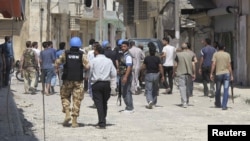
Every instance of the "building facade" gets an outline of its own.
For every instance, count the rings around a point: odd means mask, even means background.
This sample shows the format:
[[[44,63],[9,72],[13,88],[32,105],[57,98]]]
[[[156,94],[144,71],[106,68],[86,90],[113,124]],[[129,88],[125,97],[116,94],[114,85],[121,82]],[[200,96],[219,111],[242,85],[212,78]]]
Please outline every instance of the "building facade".
[[[96,41],[109,40],[114,47],[115,45],[115,40],[119,38],[124,38],[125,34],[125,29],[123,23],[123,13],[121,5],[114,0],[31,0],[33,1],[27,0],[24,3],[24,19],[22,20],[13,18],[14,20],[10,19],[0,18],[1,28],[0,27],[2,39],[6,35],[13,36],[13,43],[15,54],[15,59],[20,59],[22,53],[25,48],[25,43],[27,40],[39,42],[39,49],[43,50],[42,49],[41,44],[44,41],[50,40],[53,42],[54,48],[58,48],[59,42],[66,42],[66,48],[69,48],[68,43],[69,39],[73,36],[79,36],[83,42],[83,46],[88,46],[88,41],[92,38],[96,39]]]
[[[179,43],[184,42],[189,42],[192,44],[192,48],[199,58],[200,54],[200,50],[202,47],[201,40],[205,38],[210,38],[212,42],[217,41],[226,46],[226,51],[229,52],[232,58],[235,79],[235,83],[243,85],[250,85],[250,58],[248,54],[250,53],[250,28],[249,30],[250,20],[249,14],[250,2],[246,0],[179,0],[179,15],[178,17],[180,25],[180,38]],[[124,23],[126,27],[126,36],[129,38],[141,38],[154,37],[160,39],[164,37],[170,37],[174,40],[169,44],[175,45],[175,22],[176,18],[174,17],[175,7],[175,0],[121,0],[124,6]],[[198,80],[201,78],[198,74]]]

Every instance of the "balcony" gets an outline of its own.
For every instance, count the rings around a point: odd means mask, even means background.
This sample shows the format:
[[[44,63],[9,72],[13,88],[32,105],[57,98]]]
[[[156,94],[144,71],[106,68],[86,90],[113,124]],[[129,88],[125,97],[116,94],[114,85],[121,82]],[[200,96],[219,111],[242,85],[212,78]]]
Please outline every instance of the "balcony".
[[[105,10],[103,14],[104,19],[114,20],[118,20],[117,14],[116,11],[109,11]]]
[[[93,8],[89,8],[84,6],[83,11],[82,9],[82,14],[81,15],[83,19],[94,19],[94,12]]]

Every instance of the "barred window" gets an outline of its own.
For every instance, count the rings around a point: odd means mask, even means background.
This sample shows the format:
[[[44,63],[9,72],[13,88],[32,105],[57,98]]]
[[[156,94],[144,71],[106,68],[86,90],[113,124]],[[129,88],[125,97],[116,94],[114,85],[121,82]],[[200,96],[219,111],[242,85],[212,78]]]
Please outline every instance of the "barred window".
[[[147,19],[147,2],[142,0],[136,0],[135,3],[135,9],[134,7],[135,13],[134,11],[135,15],[135,20],[140,20]]]

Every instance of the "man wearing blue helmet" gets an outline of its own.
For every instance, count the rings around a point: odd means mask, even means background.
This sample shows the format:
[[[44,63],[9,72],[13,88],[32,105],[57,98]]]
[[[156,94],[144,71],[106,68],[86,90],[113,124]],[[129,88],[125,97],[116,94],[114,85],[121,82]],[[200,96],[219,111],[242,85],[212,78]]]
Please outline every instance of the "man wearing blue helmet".
[[[67,126],[72,117],[72,127],[78,127],[77,118],[79,115],[81,102],[84,96],[83,87],[83,71],[89,68],[87,57],[83,52],[79,50],[81,48],[82,44],[82,43],[79,37],[72,37],[70,41],[70,50],[66,50],[56,61],[55,66],[57,73],[59,68],[60,64],[64,64],[63,68],[63,72],[62,76],[63,84],[60,90],[61,100],[62,100],[63,112],[66,113],[65,118],[63,124],[63,126]],[[71,101],[71,96],[73,100],[73,107],[71,108],[70,109]],[[70,117],[70,113],[71,111],[71,115]]]
[[[119,68],[119,66],[121,59],[123,56],[123,52],[121,48],[122,42],[125,40],[123,39],[119,39],[117,40],[116,41],[116,48],[115,46],[114,50],[116,53],[117,58],[118,62],[117,64],[117,68]],[[121,85],[119,84],[120,80],[120,76],[118,75],[117,78],[117,92],[118,90],[120,94],[121,89]],[[117,71],[119,75],[119,69],[117,69]]]
[[[117,43],[116,41],[117,45],[114,49],[117,53],[117,56],[119,60],[123,55],[123,53],[121,49],[122,42],[125,41],[123,39],[119,39],[118,41],[117,39]]]

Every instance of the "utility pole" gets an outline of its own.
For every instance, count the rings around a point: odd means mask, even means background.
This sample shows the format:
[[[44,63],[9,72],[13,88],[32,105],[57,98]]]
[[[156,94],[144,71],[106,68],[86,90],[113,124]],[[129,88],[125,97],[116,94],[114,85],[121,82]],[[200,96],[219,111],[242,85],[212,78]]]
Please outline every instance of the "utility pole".
[[[43,2],[40,1],[42,0],[39,1],[40,13],[40,41],[41,45],[43,41],[43,19],[44,13]],[[42,50],[42,44],[40,47],[40,50]]]
[[[177,43],[176,44],[176,48],[179,48],[180,32],[180,24],[179,9],[179,4],[180,6],[179,0],[175,0],[175,35]]]
[[[100,33],[99,37],[100,36],[99,38],[101,42],[103,39],[103,30],[102,26],[103,18],[103,0],[99,0],[99,13],[100,11],[99,16],[99,24],[100,22],[99,29],[99,35]]]
[[[46,33],[46,39],[47,41],[50,40],[50,31],[51,33],[50,26],[51,12],[50,8],[51,6],[51,0],[48,0],[47,3],[47,26],[46,31],[47,35]]]

